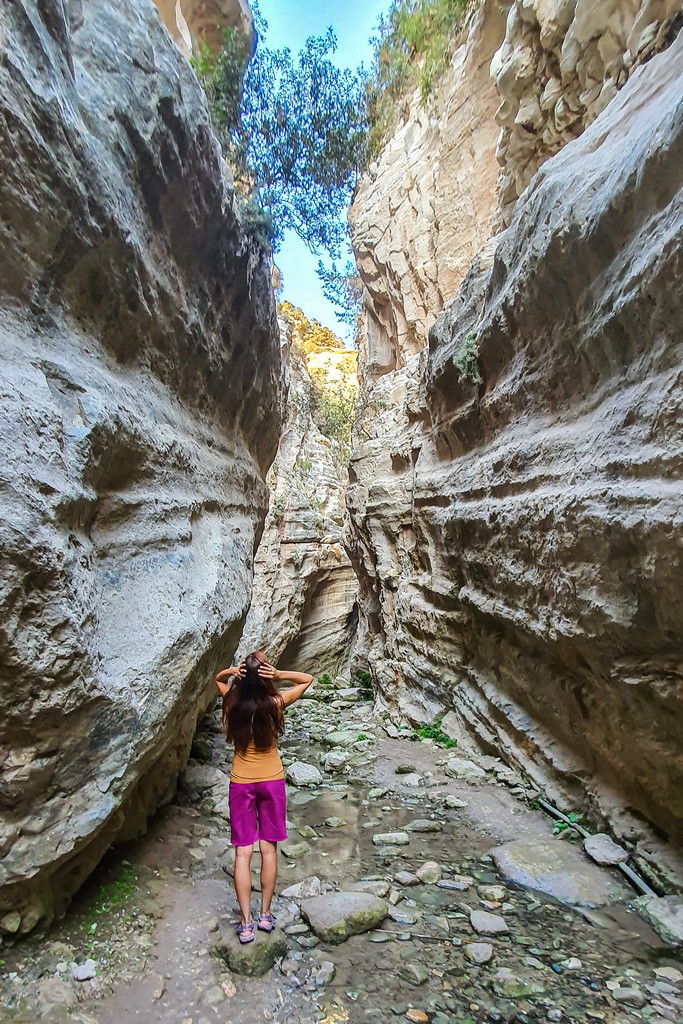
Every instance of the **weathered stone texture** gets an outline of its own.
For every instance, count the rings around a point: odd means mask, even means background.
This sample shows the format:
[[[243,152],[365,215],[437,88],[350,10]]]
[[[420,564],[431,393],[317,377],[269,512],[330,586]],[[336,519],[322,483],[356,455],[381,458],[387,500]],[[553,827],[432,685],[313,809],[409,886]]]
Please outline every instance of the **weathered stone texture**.
[[[487,0],[467,23],[457,46],[450,67],[428,105],[422,106],[417,92],[410,103],[409,114],[360,183],[349,217],[354,253],[365,290],[367,340],[361,357],[369,379],[403,366],[407,358],[427,345],[427,332],[445,301],[453,296],[474,255],[490,235],[496,207],[495,187],[497,168],[494,154],[499,131],[494,119],[497,97],[489,73],[490,60],[503,39],[504,19],[496,0]]]
[[[30,0],[9,0],[3,6],[0,39],[0,350],[2,358],[0,457],[0,662],[0,915],[17,912],[20,933],[59,913],[110,843],[144,829],[146,815],[172,794],[178,769],[184,764],[202,694],[216,660],[231,657],[249,604],[253,556],[267,502],[264,478],[276,449],[281,413],[281,367],[269,267],[248,242],[239,222],[201,92],[188,65],[170,42],[153,5],[126,0],[44,5]]]
[[[321,433],[312,416],[311,370],[317,370],[332,388],[338,386],[341,373],[355,386],[356,352],[345,350],[314,353],[307,357],[294,353],[289,362],[289,388],[287,414],[276,459],[268,476],[271,500],[262,540],[257,553],[252,602],[240,646],[240,657],[252,650],[263,649],[274,663],[316,674],[341,672],[348,667],[357,621],[357,580],[343,543],[344,491],[348,476],[346,460],[336,441]]]
[[[683,24],[683,8],[678,0],[560,0],[515,0],[508,13],[504,43],[494,57],[491,67],[500,101],[495,120],[502,128],[497,154],[501,167],[499,194],[503,223],[509,224],[514,204],[542,163],[585,129],[616,95],[634,69],[670,44]]]
[[[682,652],[678,625],[683,609],[681,530],[683,444],[682,355],[679,333],[683,164],[683,43],[679,41],[638,70],[584,133],[543,165],[515,209],[511,227],[498,238],[492,268],[489,254],[475,260],[466,280],[431,332],[429,352],[407,357],[404,369],[380,377],[367,393],[375,412],[365,420],[351,464],[349,548],[361,578],[361,644],[386,704],[421,722],[452,706],[485,746],[525,769],[557,799],[579,802],[587,797],[645,864],[654,856],[672,878],[682,866],[659,846],[647,822],[675,843],[683,842],[683,727],[679,674]],[[463,382],[454,364],[465,343],[478,346],[481,387]]]
[[[215,51],[220,47],[226,28],[238,28],[247,33],[252,32],[252,15],[247,0],[154,0],[162,20],[178,48],[187,56],[193,53],[198,53],[202,43]]]

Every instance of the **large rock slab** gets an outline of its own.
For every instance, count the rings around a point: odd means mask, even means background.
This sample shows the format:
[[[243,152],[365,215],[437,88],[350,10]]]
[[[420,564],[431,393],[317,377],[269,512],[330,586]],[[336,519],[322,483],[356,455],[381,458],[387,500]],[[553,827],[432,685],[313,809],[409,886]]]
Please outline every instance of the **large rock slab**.
[[[368,931],[378,926],[387,915],[388,906],[385,900],[369,893],[343,891],[338,893],[331,893],[304,901],[301,906],[302,913],[316,935],[324,941],[335,944],[343,942],[350,936]]]
[[[635,903],[639,911],[664,940],[676,946],[683,946],[683,898],[679,895],[669,895],[662,897],[640,897]]]
[[[283,932],[277,928],[268,933],[255,929],[254,942],[241,944],[235,931],[226,932],[216,950],[216,955],[220,957],[234,973],[251,977],[261,977],[269,971],[277,960],[287,953],[287,941]]]
[[[169,38],[152,4],[130,0],[59,4],[14,0],[3,5],[0,74],[0,462],[0,547],[2,551],[0,670],[0,918],[16,910],[21,934],[59,913],[113,840],[127,840],[144,830],[148,814],[172,797],[213,669],[232,655],[250,602],[253,555],[268,504],[264,478],[277,447],[282,397],[280,350],[268,261],[246,237],[196,77]]]
[[[553,839],[543,840],[521,840],[508,843],[491,850],[491,855],[501,875],[507,880],[529,889],[547,894],[568,905],[587,907],[597,907],[613,902],[629,898],[630,891],[609,872],[596,867],[576,848],[565,842]]]

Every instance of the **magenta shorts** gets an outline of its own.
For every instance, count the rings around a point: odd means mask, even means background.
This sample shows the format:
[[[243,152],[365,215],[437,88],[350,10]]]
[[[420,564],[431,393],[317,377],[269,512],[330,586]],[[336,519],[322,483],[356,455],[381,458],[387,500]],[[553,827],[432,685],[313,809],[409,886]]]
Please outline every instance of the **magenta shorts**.
[[[284,779],[249,783],[241,783],[229,782],[229,802],[231,826],[231,844],[235,846],[247,846],[261,840],[277,843],[287,839],[286,822],[286,793]]]

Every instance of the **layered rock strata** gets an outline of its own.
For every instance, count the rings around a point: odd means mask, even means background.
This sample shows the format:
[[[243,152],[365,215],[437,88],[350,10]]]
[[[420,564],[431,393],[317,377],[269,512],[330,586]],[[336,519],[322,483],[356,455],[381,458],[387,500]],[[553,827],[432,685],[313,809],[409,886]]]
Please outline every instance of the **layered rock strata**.
[[[589,803],[629,845],[646,871],[654,859],[671,885],[683,878],[680,861],[653,836],[683,842],[683,722],[679,673],[682,654],[677,626],[683,601],[680,531],[683,453],[679,288],[683,169],[683,45],[680,41],[639,69],[584,133],[543,165],[515,209],[512,223],[490,252],[476,258],[461,289],[436,322],[427,352],[405,355],[403,369],[378,378],[367,390],[368,413],[351,464],[349,547],[361,582],[361,656],[369,660],[384,703],[420,722],[453,707],[470,734],[523,769],[560,802]]]
[[[309,368],[320,373],[331,388],[337,386],[342,375],[354,386],[356,353],[350,350],[316,352],[306,357],[295,352],[290,358],[287,414],[277,455],[268,477],[271,501],[261,544],[256,557],[253,598],[240,647],[240,655],[263,648],[273,662],[317,674],[342,672],[348,667],[357,624],[357,580],[342,541],[345,487],[348,477],[346,460],[336,441],[320,431],[312,416],[313,396]]]
[[[423,107],[418,93],[411,99],[408,116],[362,179],[348,215],[355,257],[365,288],[366,342],[361,355],[365,377],[372,378],[396,369],[427,344],[427,330],[446,299],[452,298],[474,255],[490,236],[496,209],[496,143],[500,131],[493,118],[499,101],[489,73],[490,61],[503,40],[504,19],[496,0],[488,0],[474,11],[462,32],[450,67],[429,104]]]
[[[542,163],[585,129],[616,95],[634,69],[668,46],[683,25],[683,5],[677,0],[548,0],[515,0],[508,13],[504,44],[496,54],[491,69],[501,101],[495,119],[502,128],[497,154],[501,167],[500,196],[502,221],[508,225],[514,204]]]
[[[264,478],[276,450],[281,416],[281,364],[269,266],[242,231],[201,91],[191,70],[170,41],[153,6],[128,0],[46,5],[30,0],[12,0],[2,7],[0,116],[0,350],[2,358],[0,532],[3,558],[0,591],[0,930],[22,933],[58,914],[112,841],[129,838],[145,826],[146,816],[173,793],[176,775],[186,758],[202,693],[215,663],[232,656],[250,600],[253,557],[268,502]]]

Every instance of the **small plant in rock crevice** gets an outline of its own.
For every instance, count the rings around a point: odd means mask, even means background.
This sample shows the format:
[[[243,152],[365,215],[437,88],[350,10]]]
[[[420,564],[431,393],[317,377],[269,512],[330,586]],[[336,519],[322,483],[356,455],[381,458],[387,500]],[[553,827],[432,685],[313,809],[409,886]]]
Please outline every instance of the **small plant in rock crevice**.
[[[555,819],[553,822],[553,835],[559,835],[565,832],[570,828],[569,824],[561,819]],[[566,816],[572,824],[583,824],[583,817],[580,813],[574,812],[570,812]]]
[[[465,335],[458,345],[452,360],[454,366],[458,373],[460,381],[478,385],[483,382],[478,366],[479,351],[476,331],[472,330]]]

